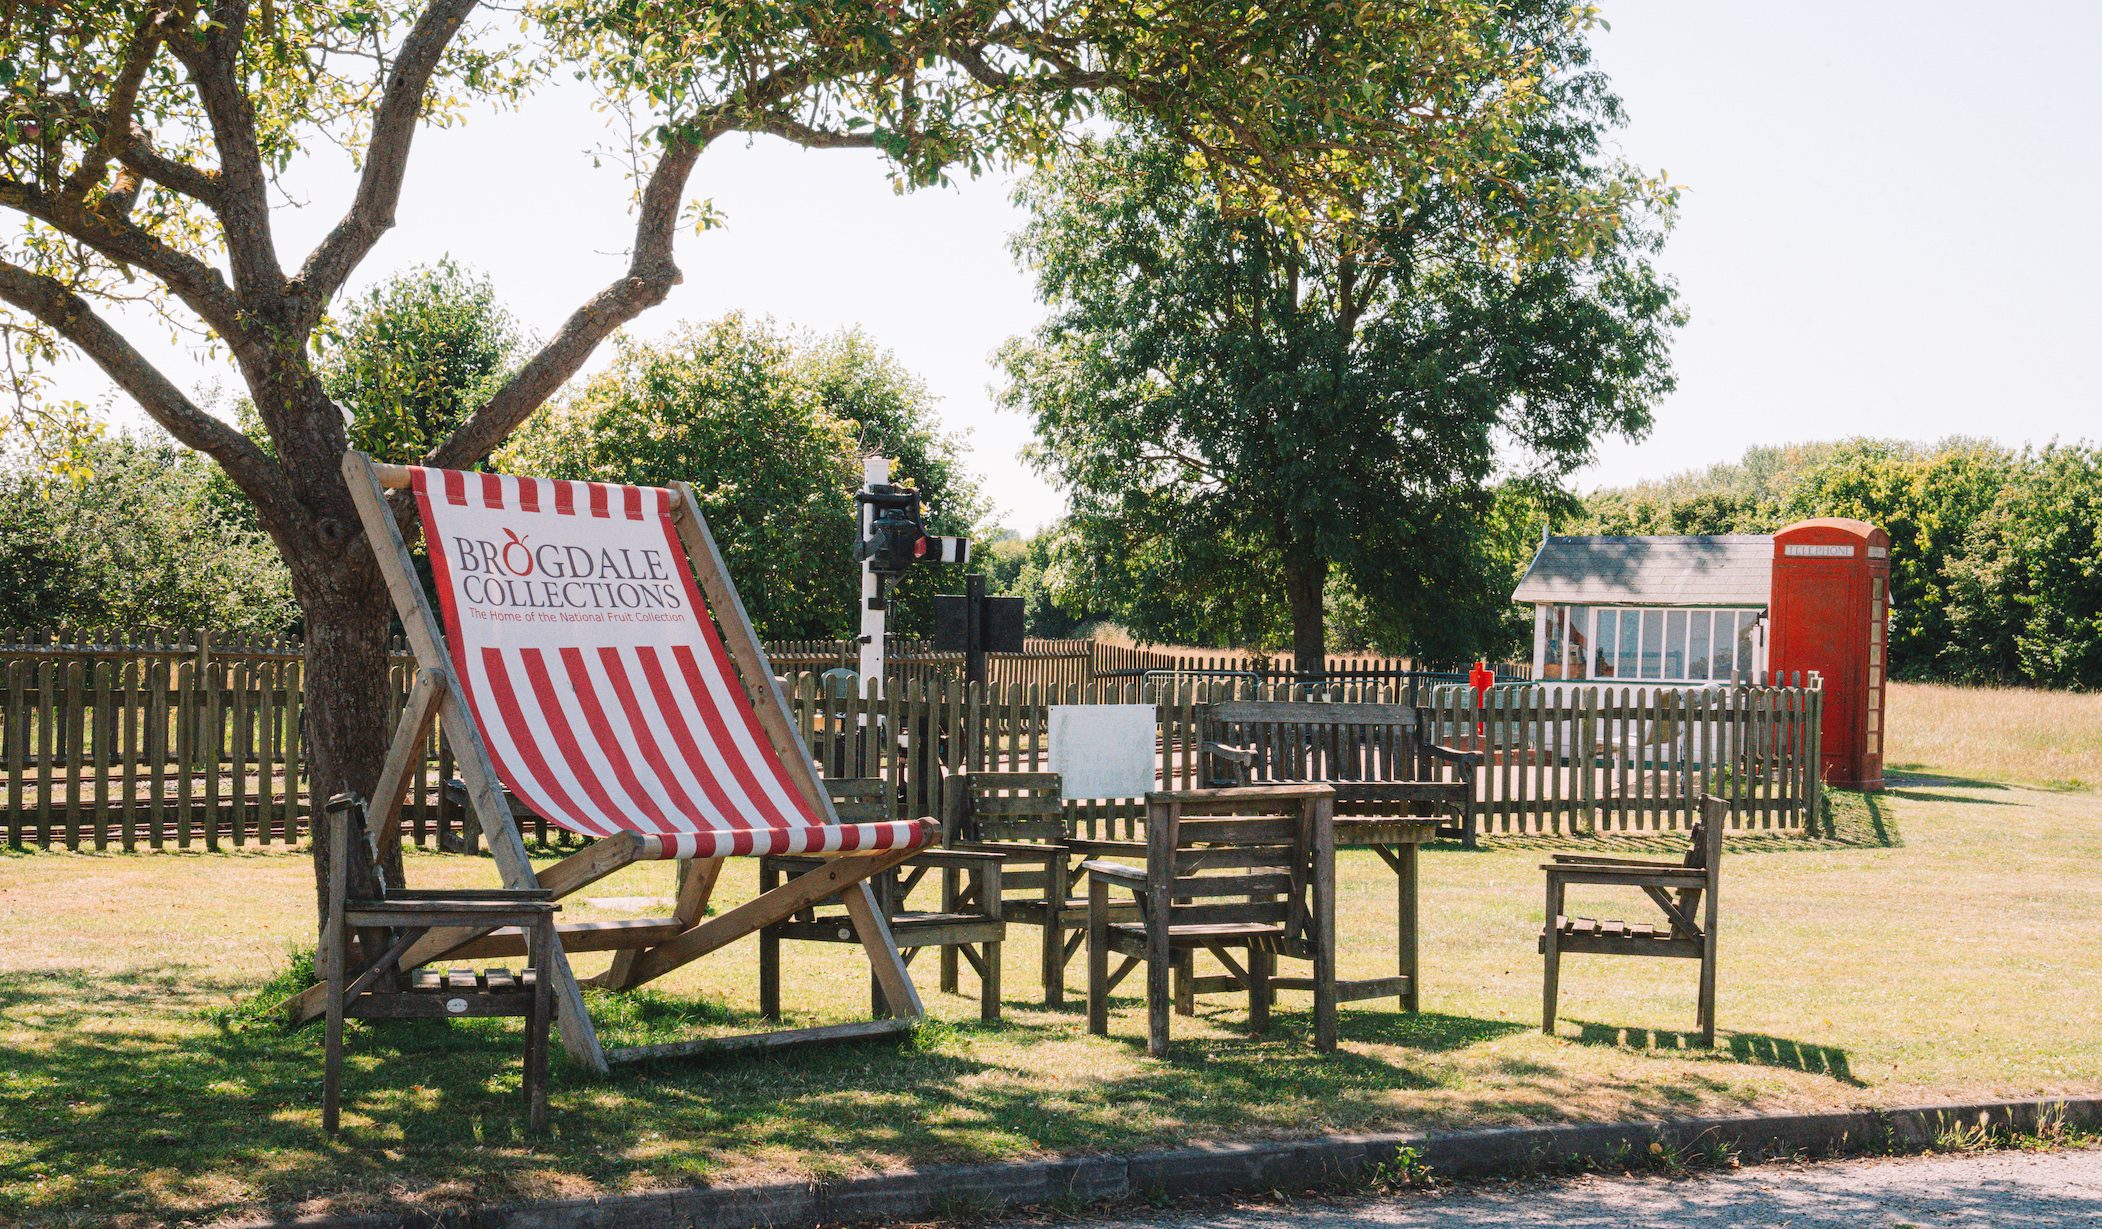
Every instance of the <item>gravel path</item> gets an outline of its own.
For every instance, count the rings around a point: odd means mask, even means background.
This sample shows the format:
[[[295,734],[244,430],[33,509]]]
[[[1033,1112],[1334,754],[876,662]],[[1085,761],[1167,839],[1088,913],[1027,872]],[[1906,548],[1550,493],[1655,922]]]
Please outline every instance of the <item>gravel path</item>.
[[[1699,1178],[1583,1177],[1560,1182],[1462,1188],[1394,1197],[1087,1222],[1080,1229],[1349,1229],[1360,1226],[1430,1229],[1489,1226],[1619,1229],[2020,1229],[2102,1225],[2102,1149],[2049,1153],[1998,1152],[1972,1156],[1860,1160],[1802,1165],[1770,1165]]]

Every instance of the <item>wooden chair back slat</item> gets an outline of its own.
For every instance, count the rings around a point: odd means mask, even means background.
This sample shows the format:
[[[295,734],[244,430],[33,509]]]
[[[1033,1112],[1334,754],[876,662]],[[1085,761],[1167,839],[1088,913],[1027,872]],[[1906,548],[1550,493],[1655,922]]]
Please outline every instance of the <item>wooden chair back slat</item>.
[[[958,839],[982,842],[1020,841],[1034,843],[1056,843],[1068,835],[1059,774],[1037,772],[973,772],[951,778],[950,822]]]
[[[888,782],[879,778],[826,778],[825,786],[841,822],[852,824],[888,822],[893,819],[892,794]]]

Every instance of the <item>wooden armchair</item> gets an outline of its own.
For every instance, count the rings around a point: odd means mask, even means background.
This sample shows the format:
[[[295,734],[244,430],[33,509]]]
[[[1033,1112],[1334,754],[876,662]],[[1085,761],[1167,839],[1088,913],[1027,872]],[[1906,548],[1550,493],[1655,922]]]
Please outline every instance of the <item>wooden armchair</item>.
[[[1066,967],[1086,937],[1087,900],[1076,894],[1078,860],[1089,855],[1141,857],[1144,843],[1086,839],[1071,835],[1063,807],[1059,774],[1046,772],[959,772],[945,782],[942,845],[951,850],[996,854],[1001,858],[1002,914],[1007,921],[1040,928],[1040,965],[1045,1007],[1064,1007]],[[943,990],[952,990],[957,976],[956,956],[944,950],[941,977]],[[959,900],[958,873],[945,872],[945,901]],[[1120,905],[1121,918],[1136,919],[1136,906]]]
[[[1324,784],[1154,793],[1149,798],[1144,866],[1091,860],[1083,864],[1088,881],[1089,1032],[1107,1033],[1109,993],[1139,964],[1145,964],[1149,1054],[1164,1057],[1169,1047],[1170,971],[1190,952],[1207,949],[1248,992],[1251,1032],[1266,1028],[1272,996],[1278,988],[1305,988],[1314,992],[1315,1048],[1328,1053],[1337,1048],[1333,791]],[[1275,965],[1279,957],[1311,962],[1309,977],[1277,977]],[[1139,917],[1126,921],[1113,911],[1112,890],[1130,893]],[[1112,954],[1124,958],[1114,974],[1108,966]]]
[[[1002,914],[1002,858],[992,853],[931,848],[915,852],[909,860],[870,881],[881,912],[907,965],[923,947],[938,948],[946,962],[961,954],[979,976],[981,1019],[996,1022],[1001,1014],[1001,963],[1006,924]],[[843,906],[821,909],[812,905],[760,932],[760,997],[763,1016],[779,1019],[781,944],[785,940],[843,943],[860,943]],[[824,783],[842,823],[880,823],[893,817],[889,782],[874,778],[830,778]],[[762,893],[819,864],[817,859],[776,854],[760,860],[760,886]],[[911,899],[928,874],[937,869],[961,882],[945,892],[940,910],[913,909]],[[871,978],[872,1003],[879,1016],[886,1010],[880,979]],[[953,976],[944,983],[944,990],[956,992]]]
[[[1473,793],[1482,755],[1436,744],[1426,737],[1422,710],[1414,705],[1323,701],[1233,701],[1198,706],[1202,776],[1207,787],[1232,787],[1319,782],[1334,787],[1337,815],[1357,817],[1443,816],[1448,821],[1438,833],[1474,847]]]
[[[1546,918],[1538,943],[1545,958],[1542,1028],[1551,1035],[1555,1026],[1560,958],[1567,953],[1686,958],[1700,960],[1697,1016],[1702,1046],[1713,1046],[1717,939],[1717,893],[1723,829],[1728,813],[1728,802],[1709,796],[1702,801],[1702,817],[1693,828],[1689,849],[1681,863],[1620,857],[1557,855],[1541,868],[1546,872]],[[1639,888],[1664,912],[1663,925],[1566,917],[1566,890],[1575,884]]]
[[[379,898],[353,898],[348,894],[353,843],[365,843],[364,802],[350,795],[336,795],[326,806],[330,861],[327,914],[317,963],[327,996],[323,1120],[326,1131],[339,1129],[344,1019],[522,1016],[526,1021],[524,1085],[533,1132],[546,1130],[550,1022],[553,1012],[548,979],[541,975],[554,956],[556,905],[547,891],[501,889],[387,890]],[[401,959],[432,930],[445,927],[514,928],[525,937],[528,966],[514,974],[507,969],[406,972]]]

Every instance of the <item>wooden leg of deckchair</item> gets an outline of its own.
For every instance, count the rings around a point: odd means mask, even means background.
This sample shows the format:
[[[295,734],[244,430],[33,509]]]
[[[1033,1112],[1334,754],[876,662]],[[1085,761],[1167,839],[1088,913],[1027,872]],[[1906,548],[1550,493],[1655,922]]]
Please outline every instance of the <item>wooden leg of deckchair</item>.
[[[864,881],[843,895],[854,928],[872,964],[875,976],[891,1016],[916,1021],[924,1017],[924,1008],[907,971],[904,961],[869,883]]]
[[[633,967],[634,984],[643,984],[811,905],[841,896],[846,890],[912,857],[918,851],[909,849],[874,854],[832,858],[772,890],[723,913],[701,921],[676,937],[639,953]]]
[[[679,864],[677,893],[673,916],[683,927],[690,927],[704,915],[721,871],[724,858],[683,860]],[[634,966],[641,949],[631,948],[617,952],[608,970],[597,983],[608,990],[628,990],[635,985]]]
[[[644,842],[632,833],[625,833],[602,839],[539,872],[539,886],[559,900],[636,862],[645,848]],[[462,946],[489,933],[479,928],[434,928],[405,954],[400,965],[404,972],[442,960]],[[318,985],[286,1000],[277,1009],[295,1024],[319,1017],[326,1007],[324,988]]]

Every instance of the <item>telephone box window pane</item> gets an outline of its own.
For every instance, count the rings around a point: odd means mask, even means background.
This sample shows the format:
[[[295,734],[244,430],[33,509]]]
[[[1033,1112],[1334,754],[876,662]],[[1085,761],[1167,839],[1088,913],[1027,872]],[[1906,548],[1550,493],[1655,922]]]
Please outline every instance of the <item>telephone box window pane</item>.
[[[1712,611],[1692,611],[1690,615],[1688,678],[1697,681],[1706,681],[1710,679],[1710,632]]]
[[[1680,680],[1687,678],[1686,648],[1688,629],[1687,611],[1673,610],[1666,615],[1661,678]]]
[[[1597,613],[1597,636],[1598,640],[1597,663],[1598,677],[1608,678],[1617,676],[1615,661],[1616,632],[1618,621],[1618,611],[1604,608]]]
[[[1621,610],[1619,614],[1619,641],[1617,674],[1624,679],[1639,678],[1638,655],[1641,611],[1637,610]]]

